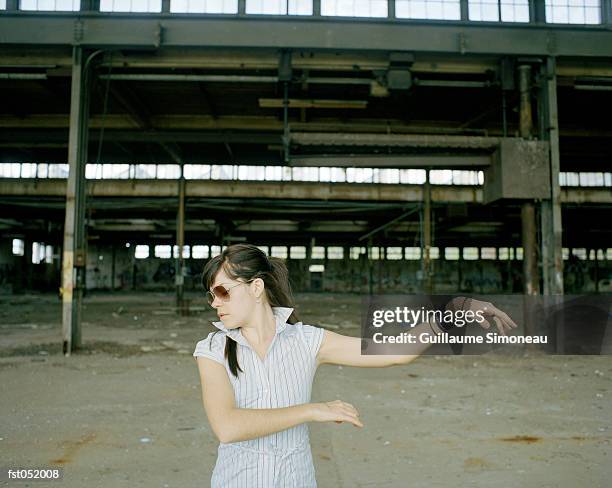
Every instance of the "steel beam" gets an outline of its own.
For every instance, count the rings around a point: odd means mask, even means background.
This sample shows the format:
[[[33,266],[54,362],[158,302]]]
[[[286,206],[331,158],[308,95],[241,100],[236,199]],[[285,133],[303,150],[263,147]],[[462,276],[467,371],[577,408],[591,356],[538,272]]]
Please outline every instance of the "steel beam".
[[[375,184],[365,183],[277,182],[250,182],[230,180],[187,180],[186,185],[186,198],[240,198],[257,196],[263,198],[282,199],[286,198],[310,200],[321,200],[422,202],[422,185]],[[176,181],[170,180],[88,180],[88,195],[93,198],[108,197],[135,199],[144,197],[159,198],[176,198]],[[14,198],[17,204],[21,198],[30,197],[36,198],[55,197],[60,199],[66,195],[66,179],[20,179],[0,178],[0,195],[6,203],[8,198]],[[482,188],[478,186],[462,186],[436,185],[432,188],[432,202],[483,203],[483,195]],[[560,204],[612,204],[612,193],[609,188],[568,188],[560,190]],[[41,207],[46,204],[38,203]]]
[[[465,136],[418,134],[395,134],[373,133],[333,133],[311,132],[292,132],[290,136],[292,144],[307,146],[319,145],[324,146],[371,146],[427,148],[473,149],[491,151],[499,146],[501,138],[493,137]]]
[[[529,24],[523,25],[483,25],[479,23],[393,19],[323,19],[314,17],[296,18],[263,16],[224,18],[208,16],[180,16],[156,15],[83,13],[46,15],[41,13],[5,12],[0,17],[0,28],[2,44],[47,45],[77,45],[100,48],[146,48],[154,50],[162,46],[220,48],[224,47],[294,49],[427,52],[467,54],[494,54],[499,55],[612,57],[612,33],[603,26],[562,26]]]
[[[523,271],[524,293],[529,296],[539,295],[539,281],[537,261],[537,251],[536,222],[535,209],[533,201],[527,201],[522,204],[521,216],[522,222],[522,241],[524,254],[523,261]],[[518,69],[519,73],[520,105],[520,111],[519,115],[520,121],[520,136],[528,140],[532,138],[533,132],[533,127],[531,93],[531,65],[521,65]],[[525,332],[531,334],[531,330]]]
[[[73,71],[71,85],[70,123],[68,152],[69,176],[66,185],[66,204],[63,249],[62,272],[62,313],[63,353],[68,356],[81,346],[81,304],[84,285],[84,275],[86,262],[85,251],[85,169],[86,165],[89,103],[89,86],[87,61],[82,47],[75,47],[73,51]]]
[[[185,269],[183,251],[185,240],[185,178],[181,175],[178,184],[178,206],[176,231],[177,251],[175,275],[176,295],[176,301],[177,313],[181,315],[188,315],[188,308],[184,299],[184,281]]]
[[[541,212],[542,258],[543,265],[544,291],[545,295],[562,295],[564,290],[563,275],[561,206],[562,195],[559,183],[560,156],[559,149],[559,128],[557,104],[557,89],[554,58],[549,57],[542,69],[541,115],[542,135],[550,141],[550,173],[551,177],[550,198],[542,201]]]

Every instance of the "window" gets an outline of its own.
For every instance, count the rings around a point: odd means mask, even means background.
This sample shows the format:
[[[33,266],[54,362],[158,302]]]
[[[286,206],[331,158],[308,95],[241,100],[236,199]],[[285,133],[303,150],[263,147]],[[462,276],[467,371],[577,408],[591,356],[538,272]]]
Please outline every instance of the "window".
[[[469,20],[478,21],[499,21],[501,16],[501,21],[506,22],[529,22],[529,5],[528,0],[469,0]]]
[[[430,259],[439,259],[440,254],[439,249],[438,247],[430,247]]]
[[[550,23],[581,24],[598,24],[601,22],[600,11],[600,0],[545,0],[546,21]]]
[[[183,168],[184,174],[185,179],[209,179],[211,172],[211,165],[186,164]]]
[[[418,169],[400,169],[400,183],[405,184],[424,184],[426,181],[426,171]]]
[[[523,260],[523,248],[521,247],[517,247],[519,248],[515,248],[515,259],[518,260]]]
[[[154,256],[157,258],[167,259],[171,257],[171,246],[169,245],[156,245],[154,249]]]
[[[285,246],[272,246],[271,251],[271,256],[283,259],[287,259],[287,247]]]
[[[359,257],[366,254],[366,248],[364,247],[350,247],[349,253],[350,259],[355,260],[357,260],[361,258]]]
[[[161,12],[161,6],[162,0],[100,0],[100,12],[147,12],[154,13]]]
[[[451,180],[452,184],[457,185],[478,185],[483,183],[479,178],[479,171],[456,170],[452,170],[452,175]]]
[[[312,15],[312,0],[246,0],[246,13],[249,14],[287,15]]]
[[[503,248],[499,248],[498,253],[498,259],[501,260],[508,260],[510,259],[510,255],[509,248],[505,247]]]
[[[381,253],[380,252],[380,248],[375,246],[370,248],[370,259],[373,260],[379,260],[380,258]]]
[[[171,0],[170,8],[170,12],[175,13],[209,13],[232,14],[236,14],[238,11],[238,0]]]
[[[578,259],[582,260],[586,260],[587,258],[587,253],[585,248],[574,248],[576,249],[572,249],[572,255],[577,257]]]
[[[311,258],[314,259],[325,259],[325,248],[322,246],[314,246],[312,249],[312,253]]]
[[[333,247],[328,247],[327,251],[327,255],[328,259],[343,259],[344,254],[344,250],[342,247],[336,246],[331,246]]]
[[[22,256],[24,255],[24,241],[21,239],[13,239],[12,242],[12,253],[13,255]]]
[[[38,264],[44,261],[46,256],[46,247],[44,243],[34,242],[32,244],[32,251],[31,262],[34,264]]]
[[[458,260],[459,258],[459,248],[457,247],[446,247],[444,251],[444,255],[446,260]]]
[[[260,249],[267,257],[269,254],[269,247],[267,246],[257,246],[259,250]]]
[[[314,265],[309,265],[309,272],[323,272],[325,268],[324,265],[320,264],[312,264]]]
[[[240,165],[238,168],[238,179],[242,181],[258,181],[256,180],[263,181],[265,178],[265,167],[261,166],[253,166]]]
[[[395,9],[397,18],[411,18],[428,19],[451,20],[460,20],[460,0],[396,0]]]
[[[49,245],[45,245],[45,253],[44,262],[50,265],[53,261],[53,246]],[[100,258],[104,258],[101,255]]]
[[[80,0],[21,0],[19,6],[20,10],[39,11],[76,11],[80,10]]]
[[[321,0],[321,16],[339,16],[362,17],[387,17],[387,0]]]
[[[563,260],[568,260],[569,258],[569,248],[562,248],[562,256]]]
[[[304,246],[291,246],[290,249],[290,258],[293,259],[305,259],[306,257],[306,247]]]
[[[265,166],[265,181],[290,181],[292,173],[291,174],[292,167],[274,166]]]
[[[319,177],[318,173],[319,169],[318,167],[293,167],[292,170],[292,181],[318,181]]]
[[[181,170],[179,165],[166,164],[157,165],[157,174],[156,172],[157,179],[176,179],[180,178]]]
[[[400,247],[388,247],[387,250],[386,258],[389,260],[402,260],[402,248]]]
[[[209,257],[209,253],[208,246],[202,245],[195,245],[192,249],[192,257],[195,259],[205,259]]]
[[[346,169],[338,167],[321,167],[319,173],[319,181],[324,182],[346,182]]]
[[[477,260],[479,255],[479,249],[476,247],[464,247],[463,250],[463,259],[466,260]]]
[[[190,258],[190,246],[188,245],[184,245],[183,248],[183,259],[187,259]],[[176,244],[173,247],[173,257],[178,259],[179,255],[179,248]]]
[[[145,259],[149,257],[149,246],[147,245],[136,245],[135,252],[135,258],[138,259]]]
[[[407,260],[420,260],[421,258],[421,251],[420,247],[406,247],[404,248],[405,258]]]
[[[214,257],[220,254],[221,254],[222,250],[220,246],[211,246],[210,249],[210,257]],[[226,246],[223,246],[223,248],[224,250]]]
[[[595,173],[583,172],[579,174],[580,186],[604,186],[604,173]]]
[[[453,170],[431,170],[430,173],[430,184],[451,185],[453,182]]]

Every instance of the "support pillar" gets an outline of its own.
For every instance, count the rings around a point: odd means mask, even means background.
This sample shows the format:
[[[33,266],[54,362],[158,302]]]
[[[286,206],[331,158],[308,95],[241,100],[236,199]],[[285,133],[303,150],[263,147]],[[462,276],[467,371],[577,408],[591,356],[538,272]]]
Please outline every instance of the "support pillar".
[[[537,238],[535,205],[533,201],[527,201],[522,204],[521,211],[523,259],[523,267],[524,321],[525,327],[524,334],[530,336],[535,334],[535,318],[533,314],[534,297],[540,295],[537,249]],[[518,68],[520,96],[519,129],[521,138],[528,140],[532,139],[533,131],[532,104],[531,99],[532,79],[532,69],[530,65],[520,65]]]
[[[62,277],[62,317],[63,353],[68,356],[81,346],[81,305],[84,285],[85,251],[85,170],[87,150],[89,103],[89,87],[86,62],[83,50],[80,46],[73,47],[72,64],[71,97],[68,155],[69,171],[66,195],[66,207],[63,246]]]
[[[433,285],[431,265],[431,258],[430,254],[432,241],[431,222],[431,196],[430,173],[429,168],[426,172],[426,178],[423,196],[424,203],[423,212],[422,239],[421,240],[422,266],[422,276],[424,293],[429,294],[433,293]]]
[[[550,198],[542,201],[541,210],[541,230],[542,240],[541,247],[543,274],[544,295],[553,295],[553,303],[561,300],[564,292],[563,273],[562,238],[562,227],[559,177],[560,163],[556,68],[556,58],[548,57],[540,72],[540,131],[542,138],[549,141],[550,153]],[[555,340],[556,352],[560,354],[564,354],[565,333],[563,321],[556,321],[556,336]]]
[[[185,209],[185,180],[181,171],[181,176],[179,180],[177,227],[177,233],[176,238],[178,250],[177,255],[175,273],[176,295],[176,302],[177,312],[181,315],[188,315],[188,308],[184,299],[184,270],[185,270],[183,253],[184,243]]]

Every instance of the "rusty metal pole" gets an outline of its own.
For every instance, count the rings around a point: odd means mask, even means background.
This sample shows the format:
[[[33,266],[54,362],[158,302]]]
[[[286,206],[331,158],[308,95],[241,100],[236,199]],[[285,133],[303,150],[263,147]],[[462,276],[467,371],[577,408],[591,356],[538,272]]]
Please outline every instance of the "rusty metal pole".
[[[541,87],[539,96],[540,108],[540,136],[549,142],[550,152],[550,198],[542,201],[541,208],[541,224],[544,295],[550,296],[549,300],[554,304],[560,304],[563,299],[564,288],[563,277],[562,232],[562,220],[559,179],[560,163],[559,138],[559,128],[557,96],[556,59],[550,55],[546,60],[546,64],[540,69]],[[556,353],[564,354],[565,333],[563,319],[555,322],[556,330]]]
[[[422,253],[424,289],[425,293],[430,294],[432,293],[432,288],[431,255],[431,195],[430,174],[430,170],[426,169],[426,178],[423,197],[424,201],[423,230],[423,248]]]
[[[89,87],[87,72],[87,63],[84,59],[83,49],[77,46],[73,48],[72,67],[70,119],[68,153],[69,173],[67,185],[62,267],[62,284],[61,288],[62,304],[62,319],[63,353],[68,356],[81,345],[81,306],[84,284],[85,250],[85,172],[87,149],[89,100]]]
[[[185,181],[182,168],[181,166],[181,175],[179,181],[177,227],[177,234],[176,238],[177,244],[177,258],[175,272],[176,294],[176,301],[177,313],[181,315],[188,315],[188,307],[185,306],[184,293],[184,235],[185,213]]]
[[[523,267],[525,327],[524,335],[534,335],[535,327],[533,313],[534,297],[540,294],[538,267],[537,258],[537,238],[535,205],[533,201],[527,201],[522,204],[521,212],[522,228]],[[520,104],[520,136],[524,139],[531,140],[533,133],[533,126],[531,98],[531,66],[527,65],[518,66],[519,74]]]

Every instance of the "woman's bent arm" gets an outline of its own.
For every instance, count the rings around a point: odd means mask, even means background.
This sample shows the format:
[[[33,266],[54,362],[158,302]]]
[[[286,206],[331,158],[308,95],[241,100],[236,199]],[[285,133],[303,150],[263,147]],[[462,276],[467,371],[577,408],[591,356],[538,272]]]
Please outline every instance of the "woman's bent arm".
[[[290,428],[310,420],[311,404],[304,404],[281,408],[265,409],[248,409],[236,408],[233,389],[229,380],[228,374],[224,366],[210,359],[203,357],[196,358],[199,370],[202,387],[202,396],[204,406],[211,428],[221,443],[228,443],[246,440],[264,436]]]
[[[227,443],[242,441],[261,437],[285,430],[300,424],[311,420],[310,416],[311,404],[301,404],[289,407],[266,409],[256,409],[234,408],[230,410],[224,425],[218,436],[220,442]]]

